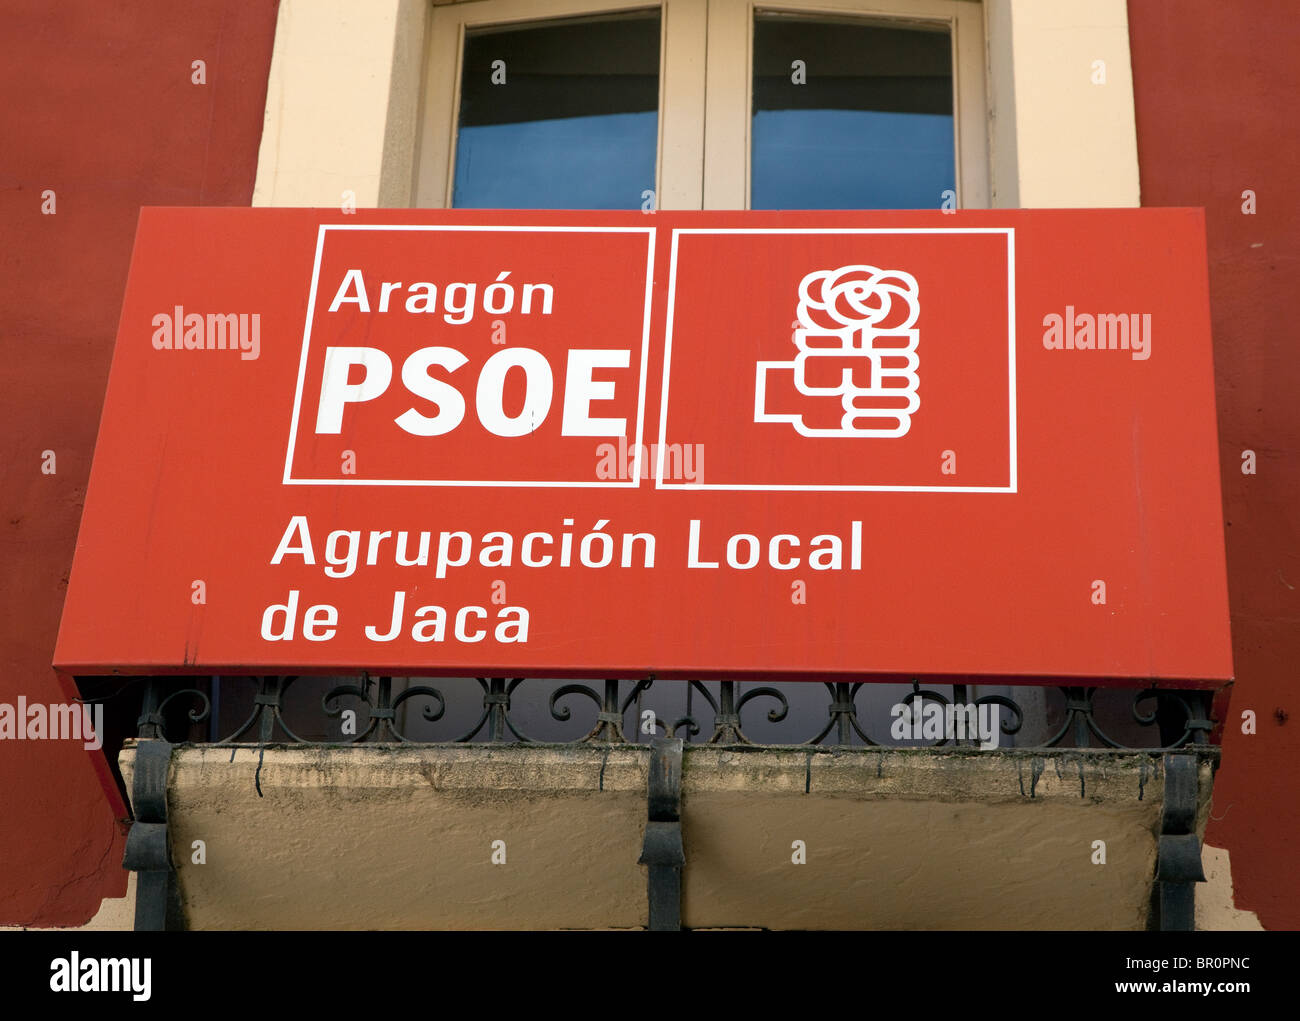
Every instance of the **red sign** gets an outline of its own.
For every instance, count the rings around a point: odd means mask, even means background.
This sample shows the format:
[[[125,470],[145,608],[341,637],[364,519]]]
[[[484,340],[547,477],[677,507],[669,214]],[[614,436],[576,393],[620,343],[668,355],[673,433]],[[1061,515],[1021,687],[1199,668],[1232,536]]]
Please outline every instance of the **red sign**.
[[[55,665],[69,673],[336,673],[805,678],[939,676],[1019,681],[1147,679],[1209,685],[1231,677],[1203,223],[1200,210],[847,213],[606,213],[145,209],[141,218]]]

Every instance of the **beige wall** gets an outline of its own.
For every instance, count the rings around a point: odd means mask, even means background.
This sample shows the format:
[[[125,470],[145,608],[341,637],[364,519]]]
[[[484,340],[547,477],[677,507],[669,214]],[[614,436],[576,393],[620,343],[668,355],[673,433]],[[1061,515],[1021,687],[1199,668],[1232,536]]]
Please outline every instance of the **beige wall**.
[[[1195,908],[1195,926],[1197,930],[1211,931],[1236,930],[1264,930],[1255,912],[1239,910],[1235,906],[1229,854],[1227,850],[1205,844],[1202,849],[1202,860],[1207,881],[1203,884],[1198,884]]]
[[[1135,121],[1126,0],[985,0],[993,115],[990,126],[996,206],[1028,208],[1067,207],[1132,207],[1140,204]]]
[[[254,206],[342,206],[345,192],[353,192],[356,207],[401,206],[409,203],[426,10],[421,0],[281,0],[269,79],[266,113],[253,200]]]

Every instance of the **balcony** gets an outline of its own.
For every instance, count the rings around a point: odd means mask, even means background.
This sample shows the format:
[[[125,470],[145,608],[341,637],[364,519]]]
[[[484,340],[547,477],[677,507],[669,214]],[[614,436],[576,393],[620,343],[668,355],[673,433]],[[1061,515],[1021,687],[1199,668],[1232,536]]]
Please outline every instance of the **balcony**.
[[[109,701],[122,725],[135,692],[142,711],[118,762],[137,817],[128,846],[127,866],[138,870],[136,927],[312,929],[420,928],[1127,929],[1194,927],[1194,883],[1203,880],[1200,848],[1217,760],[1211,692],[1069,688],[788,684],[778,687],[723,682],[607,681],[603,685],[516,678],[405,679],[207,677],[193,687],[141,678]],[[998,706],[996,748],[968,733],[899,741],[893,705]]]

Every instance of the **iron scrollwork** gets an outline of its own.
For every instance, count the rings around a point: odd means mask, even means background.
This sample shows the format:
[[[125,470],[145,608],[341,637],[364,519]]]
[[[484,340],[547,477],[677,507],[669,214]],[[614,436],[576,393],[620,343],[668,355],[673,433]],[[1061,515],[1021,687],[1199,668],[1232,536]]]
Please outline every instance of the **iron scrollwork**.
[[[872,722],[858,703],[867,681],[826,681],[825,722],[814,722],[803,705],[797,713],[787,692],[768,684],[745,688],[739,681],[604,680],[603,689],[591,684],[518,677],[475,677],[480,693],[473,701],[442,685],[364,674],[355,680],[330,687],[311,710],[312,699],[293,699],[301,677],[220,677],[221,718],[239,720],[228,733],[207,742],[218,745],[279,743],[328,746],[386,743],[533,744],[646,744],[657,734],[703,744],[770,747],[940,747],[978,744],[976,739],[948,734],[932,741],[899,741],[891,735],[890,717]],[[1098,692],[1120,693],[1118,689],[1072,686],[1046,688],[1050,717],[1060,717],[1054,729],[1041,719],[1043,737],[1036,742],[1017,743],[1029,717],[1018,700],[1005,694],[984,694],[969,699],[966,684],[921,686],[918,679],[900,701],[909,707],[919,700],[947,708],[957,705],[996,706],[1001,738],[1020,748],[1100,748],[1167,751],[1208,744],[1212,728],[1209,691],[1147,687],[1132,693],[1128,713],[1131,725],[1114,712],[1104,722],[1098,718]],[[143,739],[186,740],[180,730],[213,720],[213,696],[194,686],[169,691],[163,678],[138,678],[144,683],[136,732]],[[759,700],[768,701],[765,728],[786,725],[789,739],[759,740],[746,730],[742,717]],[[590,719],[575,733],[531,734],[519,720],[519,698],[533,714],[529,729]],[[449,733],[437,726],[457,707],[463,718],[472,705],[473,723]],[[656,695],[662,704],[685,697],[685,712],[676,716],[645,710]],[[1125,725],[1157,737],[1149,743],[1132,743],[1120,732]],[[177,711],[185,698],[193,703],[183,715]],[[580,702],[590,708],[574,712]]]

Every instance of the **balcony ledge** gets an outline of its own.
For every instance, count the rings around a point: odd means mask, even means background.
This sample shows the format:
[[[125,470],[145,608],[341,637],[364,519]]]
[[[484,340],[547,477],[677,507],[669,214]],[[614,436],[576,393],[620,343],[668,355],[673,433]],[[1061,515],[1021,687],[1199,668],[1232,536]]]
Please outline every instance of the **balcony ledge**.
[[[644,928],[647,924],[646,869],[637,863],[647,822],[648,745],[561,745],[173,746],[167,778],[167,823],[179,905],[186,927],[198,929]],[[1166,773],[1160,752],[686,746],[682,771],[682,925],[689,928],[864,929],[1142,929],[1148,927]],[[1197,837],[1205,826],[1217,748],[1198,748]],[[119,759],[128,790],[132,789],[136,744],[130,741]]]

